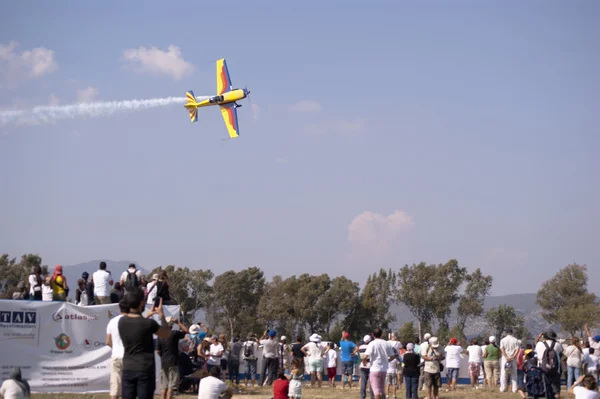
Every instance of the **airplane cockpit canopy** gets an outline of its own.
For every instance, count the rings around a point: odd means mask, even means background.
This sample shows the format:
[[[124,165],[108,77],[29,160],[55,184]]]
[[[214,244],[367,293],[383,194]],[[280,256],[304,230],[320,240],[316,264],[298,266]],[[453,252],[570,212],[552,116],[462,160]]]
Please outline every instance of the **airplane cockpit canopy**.
[[[217,95],[219,96],[214,96],[209,99],[209,102],[212,103],[220,102],[224,100],[224,97],[221,95]]]

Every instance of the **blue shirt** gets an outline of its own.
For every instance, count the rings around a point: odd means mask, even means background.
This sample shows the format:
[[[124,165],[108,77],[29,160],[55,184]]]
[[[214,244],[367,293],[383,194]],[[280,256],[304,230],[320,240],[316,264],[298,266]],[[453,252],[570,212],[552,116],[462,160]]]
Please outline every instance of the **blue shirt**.
[[[344,362],[352,361],[351,353],[353,352],[356,347],[356,346],[353,342],[349,341],[342,340],[341,342],[340,340],[341,356],[341,361]]]

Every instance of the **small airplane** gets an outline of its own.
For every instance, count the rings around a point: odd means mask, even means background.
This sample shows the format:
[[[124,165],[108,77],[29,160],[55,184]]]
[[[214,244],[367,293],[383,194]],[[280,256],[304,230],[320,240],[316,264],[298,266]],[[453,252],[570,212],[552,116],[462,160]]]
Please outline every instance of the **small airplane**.
[[[219,105],[223,117],[231,139],[239,136],[239,127],[237,113],[237,108],[243,106],[236,102],[249,96],[250,92],[247,88],[241,89],[233,88],[231,80],[225,59],[218,59],[216,65],[217,95],[211,97],[197,102],[192,90],[186,92],[187,102],[184,106],[188,111],[190,115],[190,119],[192,123],[198,121],[198,108],[201,107]]]

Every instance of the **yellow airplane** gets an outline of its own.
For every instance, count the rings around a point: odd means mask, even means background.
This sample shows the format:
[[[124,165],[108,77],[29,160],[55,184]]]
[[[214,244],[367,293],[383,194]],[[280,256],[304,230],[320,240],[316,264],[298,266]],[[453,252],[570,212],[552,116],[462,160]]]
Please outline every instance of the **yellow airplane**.
[[[198,102],[197,101],[192,90],[186,92],[187,102],[184,106],[188,111],[190,115],[190,119],[192,123],[198,121],[198,108],[209,106],[219,105],[229,134],[230,138],[235,138],[239,136],[239,129],[237,113],[237,108],[242,106],[236,101],[246,98],[251,92],[246,89],[234,89],[232,85],[229,73],[225,59],[219,59],[216,64],[217,95]]]

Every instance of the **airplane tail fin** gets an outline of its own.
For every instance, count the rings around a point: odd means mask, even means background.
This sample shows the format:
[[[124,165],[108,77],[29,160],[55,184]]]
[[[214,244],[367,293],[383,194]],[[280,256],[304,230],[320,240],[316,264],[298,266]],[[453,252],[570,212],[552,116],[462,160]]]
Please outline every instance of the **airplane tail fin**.
[[[192,90],[186,92],[187,101],[186,106],[190,115],[190,120],[193,124],[193,122],[197,122],[198,118],[198,108],[195,106],[197,103],[196,99]]]

